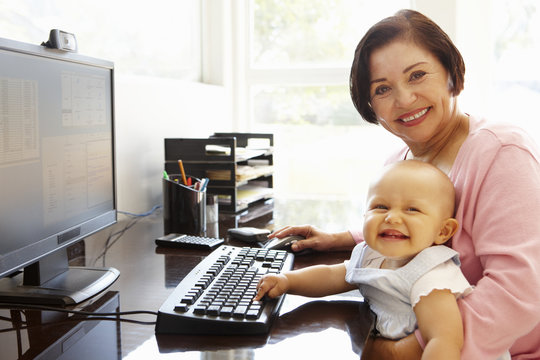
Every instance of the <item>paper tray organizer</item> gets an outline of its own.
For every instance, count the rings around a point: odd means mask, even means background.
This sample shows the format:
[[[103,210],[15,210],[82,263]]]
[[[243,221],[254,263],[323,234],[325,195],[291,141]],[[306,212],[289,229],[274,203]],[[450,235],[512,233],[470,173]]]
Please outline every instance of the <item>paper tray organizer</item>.
[[[242,211],[259,202],[266,201],[273,198],[273,134],[247,133],[215,133],[208,138],[164,138],[165,152],[165,170],[169,173],[178,173],[178,160],[182,159],[186,173],[199,178],[210,178],[207,190],[208,194],[218,195],[220,212],[235,213]]]

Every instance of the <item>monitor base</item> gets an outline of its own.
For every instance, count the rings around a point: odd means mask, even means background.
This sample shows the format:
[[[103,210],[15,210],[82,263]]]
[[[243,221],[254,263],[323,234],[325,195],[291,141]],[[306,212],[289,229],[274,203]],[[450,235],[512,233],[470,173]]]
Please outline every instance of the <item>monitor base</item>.
[[[68,270],[61,273],[38,286],[28,285],[23,285],[23,272],[11,277],[0,279],[0,303],[34,304],[60,306],[67,306],[80,303],[108,288],[119,277],[120,273],[116,268],[69,267]]]

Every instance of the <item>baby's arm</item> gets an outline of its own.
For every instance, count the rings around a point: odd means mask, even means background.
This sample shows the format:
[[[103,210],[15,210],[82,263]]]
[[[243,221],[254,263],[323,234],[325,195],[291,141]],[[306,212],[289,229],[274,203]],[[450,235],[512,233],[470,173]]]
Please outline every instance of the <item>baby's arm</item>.
[[[418,322],[418,326],[423,338],[427,342],[421,359],[460,359],[460,354],[463,343],[463,330],[462,321],[455,297],[450,290],[434,290],[429,295],[421,297],[419,302],[415,305],[414,310]]]
[[[258,292],[254,299],[255,301],[259,300],[266,294],[272,298],[277,297],[285,293],[314,297],[324,296],[356,289],[356,286],[350,284],[345,281],[346,268],[344,263],[333,265],[317,265],[277,275],[269,274],[265,275],[260,281],[258,285]]]

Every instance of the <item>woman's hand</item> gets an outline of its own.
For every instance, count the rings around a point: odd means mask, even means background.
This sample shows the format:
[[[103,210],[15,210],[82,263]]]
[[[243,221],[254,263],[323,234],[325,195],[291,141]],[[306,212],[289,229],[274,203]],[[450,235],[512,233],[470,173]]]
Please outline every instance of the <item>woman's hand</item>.
[[[300,240],[292,245],[292,251],[297,252],[309,248],[318,251],[328,251],[351,250],[355,244],[351,234],[347,231],[339,233],[328,233],[310,225],[303,225],[299,226],[287,226],[276,231],[269,235],[269,238],[282,238],[289,235],[300,235],[306,238],[305,240]]]

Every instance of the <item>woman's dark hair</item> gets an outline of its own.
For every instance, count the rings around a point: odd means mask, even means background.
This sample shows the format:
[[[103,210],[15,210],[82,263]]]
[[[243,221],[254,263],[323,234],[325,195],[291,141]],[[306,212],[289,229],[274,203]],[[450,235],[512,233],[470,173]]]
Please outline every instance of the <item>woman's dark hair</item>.
[[[370,57],[373,52],[397,39],[410,40],[431,53],[440,61],[450,76],[453,96],[457,96],[463,89],[465,69],[463,58],[446,33],[434,22],[422,14],[416,11],[406,9],[398,11],[395,15],[382,20],[370,28],[359,43],[356,49],[350,75],[350,91],[353,103],[363,119],[371,123],[377,124],[378,120],[371,106],[370,95],[370,74],[369,63]]]

